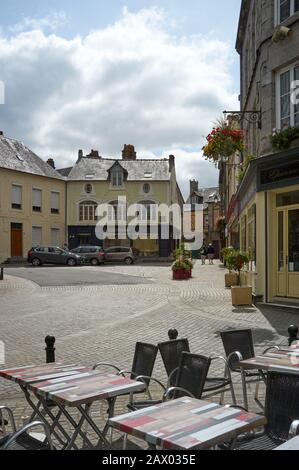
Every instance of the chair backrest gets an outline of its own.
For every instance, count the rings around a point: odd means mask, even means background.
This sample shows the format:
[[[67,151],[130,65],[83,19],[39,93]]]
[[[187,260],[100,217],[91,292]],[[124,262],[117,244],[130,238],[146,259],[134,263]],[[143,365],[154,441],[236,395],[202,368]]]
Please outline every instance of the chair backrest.
[[[133,374],[131,376],[132,379],[136,378],[136,376],[144,376],[151,377],[155,363],[158,351],[158,347],[155,345],[139,342],[137,342],[135,348],[135,352],[133,360],[132,369]],[[146,381],[148,385],[150,381]]]
[[[249,359],[255,356],[254,347],[253,343],[252,330],[248,329],[241,330],[232,330],[224,331],[220,333],[226,355],[228,357],[231,353],[236,351],[240,352],[244,360]],[[230,365],[234,369],[238,369],[238,360],[232,360]]]
[[[186,352],[182,353],[176,380],[176,386],[184,389],[192,394],[195,398],[200,399],[204,388],[211,361],[211,359],[207,357]],[[178,398],[186,395],[182,392],[178,391],[174,393],[174,398]]]
[[[267,383],[265,406],[265,415],[267,419],[266,431],[271,437],[285,442],[288,438],[288,435],[292,422],[299,419],[299,375],[294,373],[274,372],[268,372]]]
[[[157,344],[160,352],[168,378],[172,372],[179,367],[180,362],[181,358],[182,352],[190,352],[190,349],[188,339],[176,339],[178,340],[173,340]],[[174,384],[176,379],[176,374],[174,374],[174,382],[171,383]]]

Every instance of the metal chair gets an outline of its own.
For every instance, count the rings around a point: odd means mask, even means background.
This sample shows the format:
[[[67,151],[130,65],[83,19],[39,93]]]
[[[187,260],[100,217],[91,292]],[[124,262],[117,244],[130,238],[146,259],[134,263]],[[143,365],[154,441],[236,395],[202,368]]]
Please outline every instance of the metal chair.
[[[2,433],[3,437],[0,438],[0,450],[52,450],[54,449],[51,438],[49,427],[44,423],[40,421],[34,421],[17,430],[13,413],[11,409],[4,406],[0,406],[0,415],[2,426]],[[44,441],[40,441],[28,433],[32,430],[37,427],[41,427],[44,429],[45,437]],[[9,423],[12,430],[8,435],[6,432],[6,427]],[[8,421],[3,419],[2,418],[5,411],[8,417]]]
[[[189,396],[193,398],[201,399],[208,371],[211,363],[211,359],[207,357],[189,353],[190,352],[182,352],[177,372],[175,385],[165,389],[161,399],[156,400],[151,404],[159,404],[169,399],[175,399],[184,396]],[[135,411],[149,406],[148,402],[143,402],[141,401],[134,404],[136,406],[130,406],[131,411]]]
[[[110,367],[114,369],[117,373],[117,375],[126,376],[128,373],[132,380],[137,380],[145,382],[146,389],[145,391],[148,396],[150,402],[152,398],[149,388],[151,381],[156,383],[165,389],[164,385],[158,380],[153,377],[152,378],[152,374],[154,367],[158,351],[158,346],[150,344],[141,342],[137,342],[135,347],[135,351],[132,366],[130,370],[122,370],[118,367],[112,364],[108,363],[100,363],[96,364],[93,368],[94,370],[100,367]],[[130,403],[133,403],[133,395],[143,393],[145,392],[135,392],[130,394]]]
[[[263,433],[251,433],[235,443],[234,449],[241,450],[272,450],[298,434],[299,426],[299,377],[297,374],[278,372],[268,372],[267,381],[265,407],[265,416],[267,421]]]
[[[238,373],[241,374],[243,393],[243,399],[245,408],[248,409],[248,404],[246,398],[246,385],[250,383],[255,383],[256,385],[254,399],[262,409],[264,408],[258,397],[259,387],[262,380],[265,383],[266,378],[264,373],[261,371],[250,372],[245,370],[243,372],[239,366],[240,361],[255,357],[254,345],[253,344],[252,330],[248,329],[244,329],[242,330],[232,330],[224,331],[220,333],[227,359],[227,361],[230,372]],[[272,349],[279,349],[276,347],[272,347],[267,349],[262,353],[265,353]]]
[[[158,344],[159,349],[168,377],[168,382],[167,387],[173,386],[176,382],[176,376],[178,369],[182,352],[190,352],[189,343],[187,339],[179,339],[165,342]],[[224,365],[224,377],[207,377],[204,387],[205,398],[208,398],[221,393],[220,404],[223,404],[224,398],[224,394],[228,386],[231,393],[233,403],[236,403],[235,393],[229,367],[228,366],[226,359],[221,356],[210,357],[211,363],[218,360],[222,361]]]

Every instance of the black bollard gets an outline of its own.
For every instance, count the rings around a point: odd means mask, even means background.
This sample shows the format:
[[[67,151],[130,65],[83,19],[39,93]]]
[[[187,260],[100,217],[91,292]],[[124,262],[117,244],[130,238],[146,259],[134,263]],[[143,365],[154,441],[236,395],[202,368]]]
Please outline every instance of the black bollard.
[[[288,342],[289,340],[289,346],[291,346],[293,342],[298,341],[299,341],[298,334],[299,330],[298,326],[294,325],[291,325],[288,329],[289,337]]]
[[[168,332],[169,339],[171,340],[175,340],[177,339],[179,334],[177,330],[175,329],[170,329]]]
[[[55,348],[54,346],[56,338],[53,336],[48,335],[45,339],[46,347],[45,349],[46,353],[46,363],[54,363],[55,361]]]

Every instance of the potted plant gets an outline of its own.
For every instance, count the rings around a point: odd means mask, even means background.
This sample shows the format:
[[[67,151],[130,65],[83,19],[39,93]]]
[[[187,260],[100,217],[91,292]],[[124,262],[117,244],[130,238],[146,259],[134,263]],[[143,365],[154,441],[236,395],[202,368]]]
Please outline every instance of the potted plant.
[[[225,276],[225,287],[231,288],[230,287],[238,285],[238,276],[236,272],[234,272],[234,268],[236,252],[233,247],[229,247],[222,250],[225,263],[225,265],[229,271]]]
[[[280,131],[276,130],[275,129],[271,137],[271,141],[273,149],[273,150],[280,151],[287,150],[290,148],[295,148],[299,147],[299,128],[295,127],[290,127]]]
[[[240,251],[235,251],[232,256],[233,265],[233,269],[238,273],[238,282],[236,286],[232,286],[231,289],[232,301],[232,305],[237,306],[248,305],[252,305],[252,286],[241,286],[241,278],[240,274],[245,265],[249,263],[249,258],[247,254]]]
[[[173,280],[184,280],[189,279],[189,271],[190,271],[188,266],[184,261],[183,259],[178,259],[173,263],[172,267],[173,275]]]
[[[172,266],[173,276],[173,280],[183,280],[188,279],[192,277],[192,273],[193,265],[191,251],[187,250],[183,242],[174,252],[175,261]]]

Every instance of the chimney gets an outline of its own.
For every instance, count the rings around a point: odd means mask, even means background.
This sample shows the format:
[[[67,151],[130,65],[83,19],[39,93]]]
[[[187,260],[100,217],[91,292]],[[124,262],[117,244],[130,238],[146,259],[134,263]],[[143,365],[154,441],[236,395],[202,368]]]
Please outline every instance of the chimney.
[[[169,155],[169,172],[173,172],[172,171],[175,167],[175,156],[173,155]]]
[[[55,163],[53,159],[51,158],[50,157],[47,161],[48,165],[52,167],[54,170],[55,168]]]
[[[122,159],[128,161],[132,161],[137,159],[137,154],[133,145],[129,144],[130,145],[125,144],[122,153]]]
[[[83,150],[80,149],[78,152],[78,158],[77,163],[80,162],[80,161],[83,157]]]
[[[199,188],[199,184],[197,180],[191,180],[190,183],[190,194],[191,196],[194,192],[198,192]]]

